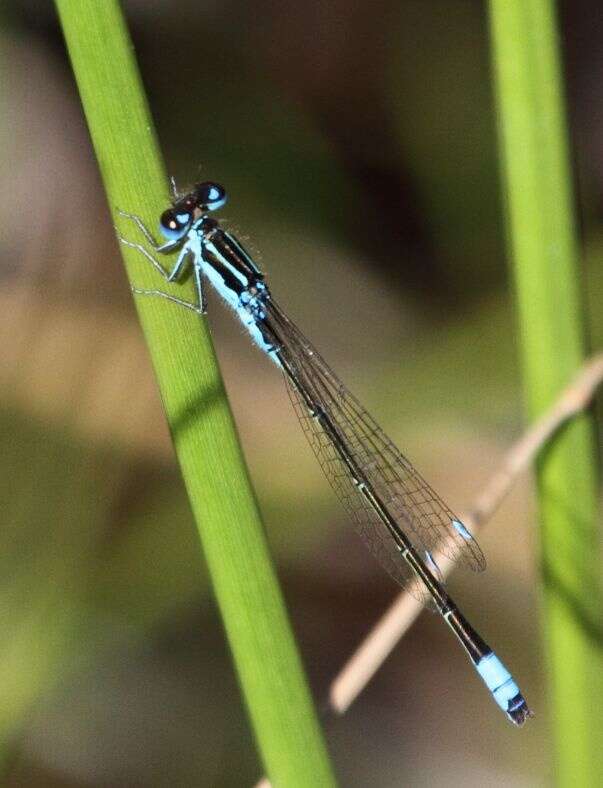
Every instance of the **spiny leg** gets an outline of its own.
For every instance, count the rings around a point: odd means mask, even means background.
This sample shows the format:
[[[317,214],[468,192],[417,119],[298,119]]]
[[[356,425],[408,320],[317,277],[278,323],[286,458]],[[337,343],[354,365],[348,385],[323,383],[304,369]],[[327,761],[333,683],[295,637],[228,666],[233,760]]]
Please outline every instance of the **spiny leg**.
[[[199,301],[199,307],[201,311],[201,314],[206,314],[207,310],[207,304],[205,294],[202,283],[201,274],[201,269],[199,265],[194,265],[194,271],[195,285]]]
[[[164,279],[169,280],[169,275],[158,261],[140,244],[128,240],[118,234],[119,241],[124,245],[139,251],[153,266],[163,277]]]
[[[179,254],[172,270],[167,277],[167,281],[172,282],[177,281],[187,260],[187,257],[191,254],[191,250],[188,245],[184,245]]]
[[[134,214],[117,209],[119,214],[123,217],[128,219],[134,222],[143,235],[148,244],[156,251],[167,252],[174,248],[178,242],[176,241],[168,241],[162,244],[158,243],[142,221],[140,217]],[[118,235],[120,231],[116,228]]]
[[[132,292],[137,295],[156,296],[164,298],[169,301],[193,311],[199,315],[204,315],[205,313],[202,306],[189,302],[185,301],[163,291],[151,289],[152,290],[143,289],[135,287],[132,287]]]
[[[117,209],[119,215],[134,222],[143,235],[150,246],[155,250],[159,250],[161,246],[155,239],[143,222],[140,217],[134,214]]]

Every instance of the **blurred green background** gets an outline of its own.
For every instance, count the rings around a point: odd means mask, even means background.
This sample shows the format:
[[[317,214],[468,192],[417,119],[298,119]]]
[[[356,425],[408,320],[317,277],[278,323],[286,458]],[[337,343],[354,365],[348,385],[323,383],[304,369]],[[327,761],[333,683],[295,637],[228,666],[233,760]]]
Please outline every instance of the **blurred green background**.
[[[2,10],[1,217],[0,420],[3,436],[0,638],[0,721],[8,786],[251,785],[261,773],[173,454],[53,8],[50,4],[12,0]],[[523,426],[514,316],[505,261],[485,5],[467,0],[415,0],[411,2],[219,3],[154,1],[124,3],[168,167],[182,187],[201,178],[222,181],[231,195],[223,220],[256,253],[278,299],[400,446],[458,512],[469,506]],[[425,613],[345,718],[329,723],[326,734],[342,786],[545,785],[551,777],[535,586],[536,521],[530,480],[525,478],[479,538],[491,565],[483,578],[456,574],[449,583],[463,609],[511,667],[538,717],[519,733],[506,723],[440,621]],[[210,294],[210,319],[218,352],[312,689],[320,699],[335,672],[397,591],[356,538],[302,436],[280,377]],[[601,347],[603,272],[603,110],[600,14],[594,1],[563,7],[562,27],[593,347]]]

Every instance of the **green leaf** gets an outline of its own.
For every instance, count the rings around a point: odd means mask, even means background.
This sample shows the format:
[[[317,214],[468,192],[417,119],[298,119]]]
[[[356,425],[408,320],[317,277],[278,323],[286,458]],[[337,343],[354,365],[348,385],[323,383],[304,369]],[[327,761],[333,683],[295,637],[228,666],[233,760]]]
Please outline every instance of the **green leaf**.
[[[553,402],[584,361],[586,325],[573,206],[572,185],[564,114],[558,38],[552,1],[548,0],[490,0],[494,63],[507,204],[510,253],[513,260],[520,328],[520,340],[527,404],[531,418],[537,416]],[[552,720],[556,741],[557,762],[556,775],[559,785],[600,785],[603,781],[600,710],[603,699],[603,664],[601,648],[602,607],[599,533],[597,527],[597,472],[594,425],[590,414],[576,419],[542,452],[538,465],[538,485],[541,528],[543,619],[547,647]]]
[[[334,782],[266,544],[260,518],[204,319],[161,298],[135,299],[155,369],[172,435],[252,723],[268,774],[276,786],[329,786]],[[132,223],[116,215],[117,208],[137,214],[151,227],[168,202],[167,180],[128,33],[116,0],[57,0],[57,5],[86,117],[114,218],[122,235],[143,241]],[[151,266],[136,250],[122,249],[131,281],[138,287],[169,289]],[[191,285],[171,290],[181,298],[195,300]],[[136,381],[132,381],[132,396],[136,397]]]

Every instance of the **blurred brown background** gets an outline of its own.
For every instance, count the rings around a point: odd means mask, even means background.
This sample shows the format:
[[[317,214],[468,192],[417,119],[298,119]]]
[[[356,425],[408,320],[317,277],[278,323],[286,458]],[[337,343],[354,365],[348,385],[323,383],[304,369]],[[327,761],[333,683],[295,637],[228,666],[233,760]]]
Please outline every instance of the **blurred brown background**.
[[[52,3],[12,0],[1,10],[3,99],[1,118],[0,421],[2,428],[0,583],[0,721],[9,786],[246,786],[262,774],[170,444]],[[258,257],[275,295],[408,455],[458,512],[469,505],[523,425],[515,321],[504,251],[485,4],[472,0],[328,1],[308,3],[141,1],[124,4],[168,167],[182,185],[204,178],[223,182],[231,195],[224,219]],[[347,716],[328,725],[327,736],[342,786],[531,786],[548,784],[552,769],[536,604],[536,520],[530,481],[526,478],[479,537],[490,564],[482,578],[457,574],[449,582],[463,608],[509,664],[538,715],[521,733],[507,724],[439,619],[424,613]],[[313,692],[320,699],[337,669],[397,591],[352,532],[296,423],[282,380],[210,294],[209,319]],[[562,3],[562,27],[593,347],[601,346],[603,273],[603,57],[600,7],[596,2]]]

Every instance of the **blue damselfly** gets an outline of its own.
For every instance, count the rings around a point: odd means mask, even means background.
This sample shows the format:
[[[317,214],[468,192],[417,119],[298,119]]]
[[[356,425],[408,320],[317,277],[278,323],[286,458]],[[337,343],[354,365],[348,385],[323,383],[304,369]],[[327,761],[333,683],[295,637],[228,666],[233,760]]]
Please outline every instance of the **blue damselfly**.
[[[257,345],[283,371],[291,399],[304,431],[326,476],[370,549],[397,582],[422,601],[429,601],[453,631],[494,698],[512,722],[520,726],[532,715],[514,679],[494,652],[467,621],[445,589],[435,558],[438,551],[476,571],[485,568],[484,555],[468,530],[381,429],[275,301],[259,268],[237,239],[208,214],[226,204],[226,192],[219,184],[203,181],[182,197],[176,194],[172,206],[161,215],[160,230],[167,241],[159,246],[138,217],[121,211],[121,215],[133,221],[156,253],[179,251],[171,271],[166,272],[160,262],[142,245],[120,237],[123,244],[138,250],[168,282],[175,282],[192,269],[198,300],[193,304],[160,290],[133,289],[135,293],[159,296],[202,315],[206,312],[203,282],[207,280],[236,314]]]

